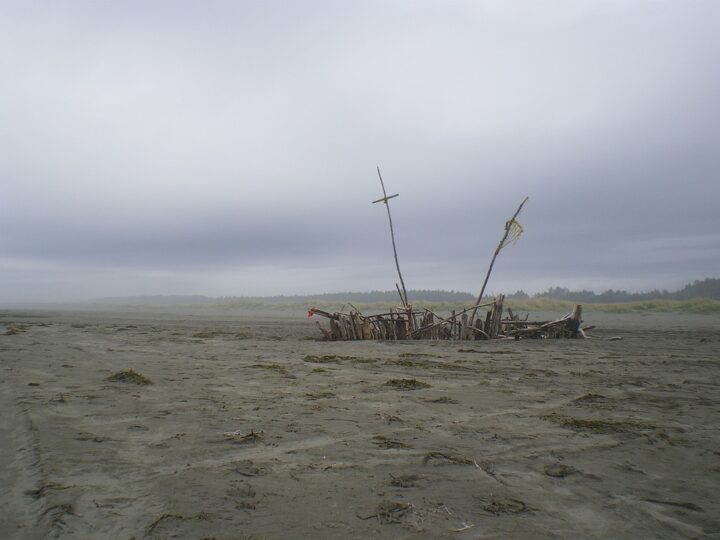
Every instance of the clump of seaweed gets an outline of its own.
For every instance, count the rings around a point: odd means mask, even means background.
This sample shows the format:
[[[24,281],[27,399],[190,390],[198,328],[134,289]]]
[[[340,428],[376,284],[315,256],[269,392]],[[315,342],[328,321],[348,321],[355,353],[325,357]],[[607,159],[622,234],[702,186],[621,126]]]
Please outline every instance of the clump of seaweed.
[[[447,464],[472,465],[478,466],[474,460],[441,452],[429,452],[423,459],[423,466],[434,461]]]
[[[86,432],[80,432],[75,438],[75,440],[82,441],[89,441],[97,443],[102,443],[107,442],[112,440],[111,438]]]
[[[421,480],[424,477],[414,474],[403,475],[395,476],[390,473],[390,485],[394,487],[405,488],[415,487],[417,481]]]
[[[339,363],[340,357],[336,355],[307,355],[303,358],[305,362],[318,363]]]
[[[382,435],[377,435],[373,437],[375,444],[381,448],[390,449],[399,449],[410,448],[409,445],[400,441],[388,438]]]
[[[25,328],[14,326],[10,326],[4,334],[4,335],[8,336],[17,335],[24,333],[26,330]]]
[[[431,403],[448,404],[457,404],[460,402],[448,396],[442,396],[436,399],[427,400],[427,402]]]
[[[391,360],[385,363],[391,365],[395,365],[405,367],[425,367],[423,364],[415,362],[411,360],[403,359],[398,360]]]
[[[108,377],[108,381],[117,382],[129,383],[139,385],[150,385],[154,383],[143,375],[137,372],[132,369],[128,369],[130,370],[121,371],[114,374]]]
[[[360,358],[348,357],[354,365],[355,364],[366,364],[375,363],[379,361],[379,359],[375,358]]]
[[[77,515],[72,504],[66,503],[52,506],[46,509],[42,514],[49,516],[51,524],[54,527],[58,525],[64,525],[65,523],[63,519],[65,515],[71,515],[75,516]]]
[[[225,439],[233,442],[239,444],[250,444],[255,443],[263,439],[264,433],[263,431],[257,432],[251,429],[249,433],[244,434],[239,430],[222,433]]]
[[[328,391],[322,392],[309,392],[305,394],[306,398],[310,400],[314,400],[332,398],[337,396],[333,393]]]
[[[604,402],[609,398],[600,394],[588,393],[573,400],[573,402],[578,403],[593,403]]]
[[[553,413],[553,414],[542,416],[543,419],[559,424],[563,427],[579,430],[589,430],[596,433],[632,433],[643,430],[651,430],[656,428],[650,425],[631,421],[622,421],[591,419],[584,419],[580,418],[563,416]]]
[[[209,515],[204,512],[200,512],[194,516],[187,516],[177,513],[168,513],[164,514],[159,517],[146,527],[146,535],[150,535],[163,521],[172,519],[176,520],[187,521],[194,520],[198,520],[209,521]]]
[[[333,355],[307,355],[303,358],[305,362],[320,363],[338,363],[343,360],[354,362],[364,363],[366,360],[353,356]],[[370,360],[366,361],[369,362],[373,362],[377,360]]]
[[[458,349],[458,352],[463,353],[469,353],[490,354],[494,355],[503,354],[511,354],[514,352],[511,350],[481,350],[470,348],[466,349]]]
[[[427,383],[413,379],[392,379],[383,384],[384,386],[388,386],[398,390],[415,390],[432,387]]]
[[[499,497],[493,496],[483,507],[484,510],[495,515],[504,514],[516,514],[529,511],[528,506],[522,500],[505,497]]]
[[[386,413],[381,413],[376,414],[380,419],[388,423],[402,423],[405,421],[398,416]]]
[[[286,367],[278,364],[254,364],[248,367],[254,368],[263,369],[277,372],[284,375],[288,374]]]
[[[30,496],[34,499],[39,499],[46,496],[49,490],[63,490],[71,488],[75,486],[64,486],[60,484],[54,483],[49,483],[47,484],[42,484],[39,488],[32,490],[25,491],[25,494]]]
[[[229,334],[228,332],[218,331],[205,331],[201,332],[197,332],[192,334],[192,338],[205,339],[213,338]]]

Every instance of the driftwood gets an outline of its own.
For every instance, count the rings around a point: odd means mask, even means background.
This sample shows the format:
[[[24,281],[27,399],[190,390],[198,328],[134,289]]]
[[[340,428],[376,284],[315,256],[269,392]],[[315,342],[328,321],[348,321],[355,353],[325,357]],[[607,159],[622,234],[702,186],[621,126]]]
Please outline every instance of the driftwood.
[[[480,292],[470,318],[470,324],[472,325],[478,308],[483,297],[485,289],[493,269],[496,259],[500,252],[506,244],[511,233],[512,225],[521,212],[523,207],[529,199],[526,197],[519,206],[511,219],[506,222],[505,226],[504,233],[493,255]],[[520,227],[520,233],[522,230]]]
[[[318,323],[324,339],[336,341],[355,340],[408,340],[413,339],[436,340],[462,340],[517,339],[576,338],[585,336],[580,326],[583,307],[577,304],[572,312],[559,319],[550,321],[529,321],[527,315],[523,321],[508,308],[507,315],[503,318],[504,295],[498,295],[493,302],[452,312],[449,317],[441,317],[428,308],[415,309],[410,305],[396,308],[384,313],[366,316],[353,306],[349,312],[329,312],[313,308],[308,312],[308,317],[318,315],[329,319],[329,330]],[[472,317],[468,313],[482,307],[488,308],[485,318],[479,317],[472,322]]]
[[[501,250],[518,239],[523,230],[517,219],[528,199],[524,199],[510,220],[506,222],[502,237],[493,255],[478,297],[473,306],[459,311],[453,310],[449,317],[442,317],[427,308],[415,309],[409,302],[404,280],[400,268],[389,201],[399,195],[388,195],[378,166],[377,170],[383,196],[372,203],[384,203],[387,212],[395,264],[400,284],[395,284],[402,306],[381,314],[365,315],[350,304],[351,310],[347,312],[342,311],[332,313],[312,307],[308,313],[308,318],[318,315],[328,319],[329,330],[318,324],[325,340],[409,340],[413,339],[466,341],[473,340],[541,338],[567,338],[586,337],[580,326],[582,310],[580,305],[576,305],[572,313],[553,321],[528,321],[527,315],[523,321],[509,309],[504,317],[504,295],[497,296],[493,301],[481,305],[483,296],[496,260]],[[480,308],[488,308],[485,316],[477,315]]]
[[[397,271],[402,288],[402,292],[396,283],[396,288],[397,288],[404,306],[408,306],[408,299],[405,285],[399,264],[395,240],[393,224],[388,200],[399,196],[399,194],[395,194],[390,196],[387,195],[383,179],[378,165],[377,170],[383,193],[383,197],[377,200],[372,202],[372,204],[383,202],[386,207],[389,223],[392,244],[395,262]]]

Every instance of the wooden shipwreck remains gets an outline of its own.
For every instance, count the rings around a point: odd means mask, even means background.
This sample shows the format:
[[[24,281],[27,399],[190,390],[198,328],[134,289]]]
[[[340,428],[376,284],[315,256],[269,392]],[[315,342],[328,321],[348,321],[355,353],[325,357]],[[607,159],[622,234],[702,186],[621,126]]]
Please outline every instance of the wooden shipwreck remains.
[[[397,194],[388,196],[379,166],[377,170],[384,196],[372,203],[382,202],[386,206],[395,263],[400,284],[395,283],[402,305],[380,314],[366,315],[352,305],[350,310],[331,313],[314,307],[308,311],[308,318],[318,315],[329,319],[329,330],[317,323],[326,340],[458,340],[462,341],[500,339],[543,338],[565,338],[586,337],[580,327],[582,307],[577,304],[572,312],[559,319],[547,321],[527,321],[528,317],[522,320],[509,309],[503,314],[505,295],[499,295],[489,302],[482,303],[484,293],[497,257],[503,248],[517,240],[524,230],[516,220],[528,199],[524,199],[510,220],[506,222],[503,235],[493,255],[477,300],[473,306],[458,310],[453,310],[450,315],[442,317],[428,308],[414,308],[409,301],[405,284],[399,265],[392,218],[388,201],[400,195]],[[480,309],[486,309],[484,317],[477,314]]]
[[[580,327],[582,310],[580,305],[575,306],[574,311],[556,320],[546,321],[531,321],[521,318],[509,309],[503,314],[504,295],[499,295],[491,302],[452,312],[450,316],[442,317],[427,308],[416,309],[409,305],[391,309],[386,313],[365,315],[355,308],[345,311],[331,313],[313,307],[308,313],[308,317],[318,315],[329,319],[329,330],[317,323],[326,340],[455,340],[464,341],[498,339],[551,338],[566,338],[585,337]],[[478,317],[472,322],[468,313],[479,308],[488,308],[484,317]]]

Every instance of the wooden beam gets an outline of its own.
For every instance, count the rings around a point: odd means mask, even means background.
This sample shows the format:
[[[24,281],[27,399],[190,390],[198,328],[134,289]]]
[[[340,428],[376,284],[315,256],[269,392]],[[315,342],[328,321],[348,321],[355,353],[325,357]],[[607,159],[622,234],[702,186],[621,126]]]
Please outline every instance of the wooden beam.
[[[402,290],[403,305],[408,306],[408,300],[407,293],[403,278],[400,270],[394,234],[393,223],[392,221],[388,199],[395,197],[395,195],[389,197],[386,192],[383,179],[378,165],[377,170],[381,185],[384,197],[375,202],[384,201],[387,210],[389,222],[393,249],[396,266]]]
[[[506,222],[504,233],[495,251],[485,277],[480,293],[476,302],[476,306],[479,306],[482,299],[496,259],[509,235],[510,231],[510,226],[515,220],[517,218],[526,202],[528,201],[529,197],[526,197],[519,206],[511,219]],[[476,314],[476,310],[474,310],[470,317],[470,324],[472,327]]]
[[[380,202],[387,202],[388,200],[399,196],[399,194],[393,194],[395,195],[387,196],[372,202],[372,204],[374,204]]]

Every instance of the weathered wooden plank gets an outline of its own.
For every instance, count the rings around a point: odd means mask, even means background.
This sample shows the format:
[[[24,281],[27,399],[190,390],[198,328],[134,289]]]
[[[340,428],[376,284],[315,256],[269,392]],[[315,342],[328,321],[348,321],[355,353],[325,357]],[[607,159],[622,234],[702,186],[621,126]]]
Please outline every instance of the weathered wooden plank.
[[[344,338],[342,330],[342,326],[338,319],[330,319],[331,332],[334,340],[343,340]]]
[[[493,310],[492,308],[487,312],[484,325],[484,330],[487,335],[491,338],[493,337],[492,330],[492,324]]]
[[[367,340],[373,339],[373,331],[372,324],[367,321],[361,321],[361,333],[362,339]]]

